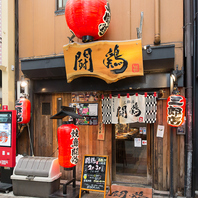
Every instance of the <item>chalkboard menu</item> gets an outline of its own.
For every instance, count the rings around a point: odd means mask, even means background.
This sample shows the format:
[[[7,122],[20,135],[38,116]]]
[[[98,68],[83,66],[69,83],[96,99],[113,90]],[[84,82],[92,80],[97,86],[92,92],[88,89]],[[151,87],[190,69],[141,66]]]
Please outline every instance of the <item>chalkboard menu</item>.
[[[79,198],[81,198],[81,190],[88,191],[99,191],[104,192],[104,198],[106,195],[106,186],[108,185],[110,188],[110,195],[111,193],[111,183],[110,176],[109,159],[108,155],[102,155],[98,156],[92,155],[85,155],[83,160],[82,169],[81,181],[80,185],[80,189]],[[109,184],[106,183],[109,182]]]
[[[93,156],[86,156],[85,155],[84,160],[82,183],[82,188],[87,189],[99,190],[104,191],[105,187],[105,182],[106,174],[105,176],[106,171],[106,167],[107,157]]]

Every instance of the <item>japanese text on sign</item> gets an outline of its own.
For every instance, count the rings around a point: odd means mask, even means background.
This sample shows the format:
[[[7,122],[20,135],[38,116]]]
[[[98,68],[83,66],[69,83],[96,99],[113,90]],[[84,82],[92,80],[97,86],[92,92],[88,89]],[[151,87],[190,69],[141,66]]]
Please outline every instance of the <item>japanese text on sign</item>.
[[[170,95],[167,102],[167,123],[172,126],[176,127],[180,126],[184,122],[185,110],[185,98],[183,96],[177,95]]]
[[[84,44],[72,43],[67,45],[63,47],[64,53],[67,81],[70,82],[74,79],[79,77],[88,76],[93,77],[97,77],[102,79],[109,83],[115,82],[120,79],[132,76],[140,76],[144,75],[143,69],[143,65],[142,50],[141,40],[137,39],[138,40],[126,41],[110,41],[112,42],[104,41],[98,41],[88,44]]]
[[[72,164],[77,164],[78,160],[79,152],[78,148],[79,146],[79,142],[78,140],[79,136],[79,132],[77,128],[75,129],[77,130],[72,129],[71,135],[71,139],[73,139],[71,147],[72,147],[71,152],[71,160],[70,160]]]

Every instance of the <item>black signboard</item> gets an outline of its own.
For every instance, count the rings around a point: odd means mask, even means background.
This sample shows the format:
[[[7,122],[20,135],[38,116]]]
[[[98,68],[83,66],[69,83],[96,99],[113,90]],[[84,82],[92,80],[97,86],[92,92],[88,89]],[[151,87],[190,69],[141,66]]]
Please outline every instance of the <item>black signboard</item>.
[[[104,192],[106,195],[107,176],[107,172],[109,172],[108,156],[101,156],[85,155],[84,158],[82,167],[81,186],[79,197],[81,197],[81,188],[82,190],[99,191]],[[108,175],[110,182],[110,172]],[[110,190],[111,192],[111,188],[110,186]]]

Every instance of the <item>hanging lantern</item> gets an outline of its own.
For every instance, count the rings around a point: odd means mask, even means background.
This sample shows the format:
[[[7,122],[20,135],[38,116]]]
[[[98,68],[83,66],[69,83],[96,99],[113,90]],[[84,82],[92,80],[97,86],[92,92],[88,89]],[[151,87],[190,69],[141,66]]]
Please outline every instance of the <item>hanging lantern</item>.
[[[25,124],[29,123],[31,116],[31,104],[29,100],[25,98],[21,98],[17,100],[15,104],[15,108],[17,112],[17,122],[20,124]]]
[[[110,20],[110,15],[111,17],[109,3],[105,0],[68,0],[66,4],[65,11],[65,15],[66,21],[68,26],[78,38],[82,39],[83,42],[86,42],[96,40],[103,36],[107,30],[109,26]]]
[[[59,153],[59,157],[58,155],[60,167],[61,166],[65,168],[71,168],[75,166],[77,164],[79,156],[79,128],[73,124],[66,124],[69,122],[64,122],[58,129],[57,133],[58,137]]]
[[[184,97],[180,95],[170,95],[167,100],[167,122],[170,126],[174,127],[178,127],[182,125],[184,122],[185,113],[186,101],[185,97]]]

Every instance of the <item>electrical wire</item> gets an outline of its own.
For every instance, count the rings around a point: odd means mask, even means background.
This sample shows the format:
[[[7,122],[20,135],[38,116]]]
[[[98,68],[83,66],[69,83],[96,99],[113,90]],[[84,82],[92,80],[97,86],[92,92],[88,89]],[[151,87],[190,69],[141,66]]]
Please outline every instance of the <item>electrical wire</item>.
[[[33,147],[31,138],[30,133],[29,123],[27,124],[29,137],[30,143],[30,147],[32,154],[33,158],[34,156]]]
[[[55,151],[49,156],[52,157],[59,148],[58,146]]]

